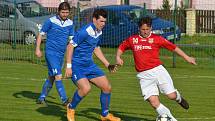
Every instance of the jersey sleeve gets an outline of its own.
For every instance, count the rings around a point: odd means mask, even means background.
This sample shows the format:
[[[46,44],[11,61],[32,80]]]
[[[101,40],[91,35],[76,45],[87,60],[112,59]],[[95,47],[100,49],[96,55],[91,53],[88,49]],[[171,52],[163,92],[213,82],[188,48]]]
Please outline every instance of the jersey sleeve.
[[[119,49],[123,52],[129,49],[131,49],[130,41],[129,43],[130,38],[128,38],[122,42],[119,46]]]
[[[75,33],[74,37],[70,40],[70,44],[71,44],[75,47],[79,45],[82,41],[85,41],[83,40],[87,37],[87,33],[83,31],[79,31]]]
[[[175,50],[176,47],[177,46],[166,39],[160,36],[159,38],[161,47],[165,48],[171,51]]]
[[[49,19],[45,21],[43,25],[41,31],[40,29],[40,34],[43,35],[45,35],[51,27],[51,23],[52,24],[50,20],[51,19]]]

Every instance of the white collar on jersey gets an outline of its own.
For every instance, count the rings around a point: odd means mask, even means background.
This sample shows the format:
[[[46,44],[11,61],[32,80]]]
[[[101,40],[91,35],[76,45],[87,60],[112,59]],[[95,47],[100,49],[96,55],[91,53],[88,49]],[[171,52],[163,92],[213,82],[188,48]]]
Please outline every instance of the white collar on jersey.
[[[94,30],[92,26],[89,26],[89,28],[88,26],[86,30],[88,34],[89,35],[94,38],[95,38],[99,37],[102,33],[102,31],[100,31]]]

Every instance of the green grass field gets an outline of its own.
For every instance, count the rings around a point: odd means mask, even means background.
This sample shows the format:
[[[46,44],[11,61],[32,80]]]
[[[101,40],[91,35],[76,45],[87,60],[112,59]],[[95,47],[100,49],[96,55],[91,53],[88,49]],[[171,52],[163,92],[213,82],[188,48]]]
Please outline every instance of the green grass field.
[[[0,61],[0,113],[0,121],[66,121],[66,109],[61,105],[59,97],[54,86],[48,97],[47,96],[48,107],[36,104],[35,101],[39,95],[41,90],[44,79],[46,76],[46,67],[42,65],[38,65],[25,62],[12,62]],[[161,96],[161,102],[168,107],[179,121],[215,121],[215,96],[214,98],[215,90],[215,76],[214,74],[215,68],[205,68],[202,66],[193,66],[188,64],[183,61],[177,62],[177,68],[171,68],[171,60],[164,60],[167,64],[165,65],[167,69],[172,76],[175,86],[190,103],[190,109],[187,111],[181,108],[179,105],[163,96]],[[148,103],[144,101],[140,91],[138,80],[136,78],[136,73],[132,65],[134,64],[125,64],[128,66],[121,67],[118,72],[111,74],[109,73],[103,68],[112,84],[111,112],[120,117],[124,121],[154,121],[156,117],[156,112],[150,107]],[[91,93],[81,102],[76,111],[76,121],[99,121],[100,106],[99,99],[100,90],[93,86]],[[66,90],[69,97],[71,97],[76,88],[71,80],[64,80]]]

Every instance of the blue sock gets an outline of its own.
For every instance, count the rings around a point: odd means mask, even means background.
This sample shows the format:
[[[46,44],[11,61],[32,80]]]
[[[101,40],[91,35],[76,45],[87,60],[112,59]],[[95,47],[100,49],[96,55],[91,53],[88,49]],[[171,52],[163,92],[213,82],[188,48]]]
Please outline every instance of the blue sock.
[[[84,97],[79,96],[77,89],[75,93],[74,94],[74,95],[72,99],[72,101],[69,105],[69,108],[73,109],[77,108],[76,107],[80,102],[83,98]]]
[[[52,84],[51,81],[47,79],[46,79],[45,83],[43,85],[41,94],[39,98],[42,99],[43,99],[47,96],[50,91],[52,87],[53,82]]]
[[[55,83],[57,91],[63,103],[68,100],[67,99],[66,93],[64,87],[64,86],[61,80],[56,80]]]
[[[100,100],[102,111],[101,115],[105,117],[106,116],[107,116],[109,112],[109,108],[110,102],[111,93],[107,93],[101,92],[100,96]]]

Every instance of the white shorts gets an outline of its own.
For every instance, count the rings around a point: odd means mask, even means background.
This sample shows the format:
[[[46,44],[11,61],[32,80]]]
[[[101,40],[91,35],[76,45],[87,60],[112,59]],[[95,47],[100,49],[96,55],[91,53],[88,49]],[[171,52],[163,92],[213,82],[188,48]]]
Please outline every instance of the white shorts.
[[[176,91],[176,89],[174,87],[173,82],[169,74],[165,68],[161,65],[152,69],[141,72],[137,74],[138,79],[139,77],[140,82],[141,90],[145,100],[146,100],[151,96],[155,95],[159,95],[159,91],[164,94],[169,94]]]

